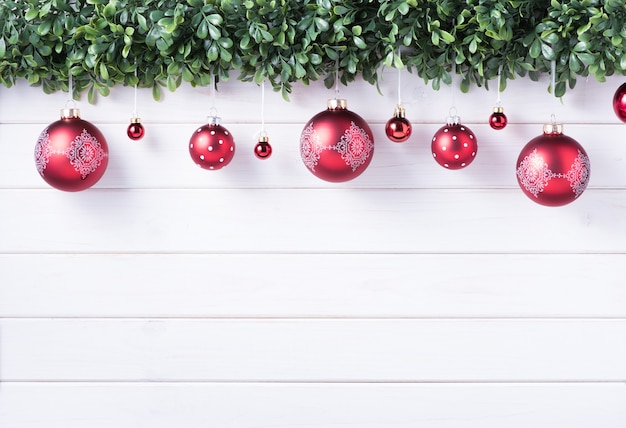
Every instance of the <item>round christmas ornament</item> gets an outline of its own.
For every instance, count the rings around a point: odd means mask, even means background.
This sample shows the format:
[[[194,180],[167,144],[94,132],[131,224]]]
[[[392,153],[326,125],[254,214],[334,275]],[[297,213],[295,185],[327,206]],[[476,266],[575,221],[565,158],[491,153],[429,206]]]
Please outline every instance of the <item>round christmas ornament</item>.
[[[205,169],[212,170],[218,170],[228,165],[234,156],[235,150],[235,143],[232,134],[224,127],[220,123],[219,117],[213,116],[209,116],[208,123],[198,128],[190,138],[189,147],[189,153],[196,164]]]
[[[575,140],[563,134],[563,129],[561,124],[552,123],[544,125],[543,135],[536,137],[526,144],[518,157],[516,175],[521,189],[529,198],[539,204],[553,207],[565,205],[577,199],[584,191],[588,184],[590,176],[590,161],[583,147]]]
[[[489,118],[489,123],[492,129],[497,130],[501,130],[505,128],[508,123],[508,119],[504,113],[504,109],[500,106],[495,106],[493,112]]]
[[[141,123],[141,119],[136,117],[135,118],[131,118],[130,123],[127,129],[127,136],[132,140],[136,141],[140,140],[144,137],[145,133],[145,129]]]
[[[622,122],[626,122],[626,83],[623,83],[617,90],[614,95],[613,100],[613,108],[616,115]]]
[[[318,178],[331,182],[344,182],[355,178],[365,171],[371,161],[374,150],[374,139],[370,128],[363,118],[347,109],[347,99],[328,99],[327,110],[319,113],[309,120],[303,129],[300,140],[300,153],[305,166]]]
[[[405,109],[399,104],[394,111],[394,116],[386,123],[385,130],[387,137],[394,142],[403,142],[409,139],[412,131],[411,123],[406,119],[405,114],[406,116]]]
[[[477,153],[477,140],[473,132],[466,126],[461,124],[458,116],[448,116],[447,124],[440,128],[435,134],[432,140],[431,147],[433,157],[440,165],[448,169],[460,169],[466,167],[474,160]]]
[[[103,135],[97,127],[91,123],[80,118],[80,111],[76,108],[66,108],[61,110],[61,119],[47,126],[40,135],[36,144],[34,153],[36,168],[44,180],[51,186],[60,190],[73,192],[84,190],[94,185],[103,175],[108,165],[108,145]]]
[[[254,150],[255,156],[260,159],[266,159],[270,157],[272,153],[272,148],[269,142],[269,138],[266,136],[260,136]]]

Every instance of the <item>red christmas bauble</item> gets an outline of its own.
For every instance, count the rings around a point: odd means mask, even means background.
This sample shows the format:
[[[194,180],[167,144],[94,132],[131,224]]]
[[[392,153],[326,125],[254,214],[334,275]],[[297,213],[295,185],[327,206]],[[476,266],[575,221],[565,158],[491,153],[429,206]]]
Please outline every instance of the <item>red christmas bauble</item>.
[[[460,169],[466,167],[474,160],[477,153],[477,140],[473,132],[466,126],[461,124],[458,117],[450,117],[447,124],[439,129],[435,134],[432,140],[431,148],[434,159],[442,166],[449,169]]]
[[[328,109],[312,117],[305,126],[300,139],[300,153],[305,166],[317,177],[330,182],[344,182],[358,177],[368,166],[371,161],[374,150],[374,138],[369,126],[360,116],[347,109],[347,101],[343,99],[330,99],[328,103]]]
[[[504,109],[501,107],[495,107],[492,113],[489,118],[489,123],[492,129],[497,130],[501,130],[505,128],[508,123],[508,119],[504,113]]]
[[[405,115],[405,111],[403,107],[398,106],[395,111],[393,117],[386,123],[385,130],[387,136],[391,141],[396,142],[403,142],[409,139],[412,131],[412,127],[410,121],[406,119]]]
[[[613,108],[617,116],[621,121],[626,122],[626,83],[623,83],[617,90],[614,95],[613,100]]]
[[[84,190],[94,185],[103,176],[108,164],[108,146],[105,138],[96,126],[89,122],[81,119],[79,108],[61,109],[61,119],[49,125],[41,133],[36,144],[34,152],[36,167],[41,176],[48,184],[57,189],[71,192]]]
[[[130,123],[127,129],[127,136],[132,140],[136,141],[140,140],[144,137],[145,133],[145,129],[141,123],[140,118],[132,118]]]
[[[257,158],[262,159],[266,159],[270,157],[272,153],[272,148],[269,142],[268,137],[262,135],[259,140],[254,149],[254,153]]]
[[[521,189],[530,199],[542,205],[549,206],[560,206],[570,203],[579,197],[587,187],[590,176],[590,161],[583,147],[575,140],[563,134],[561,125],[557,124],[544,125],[544,134],[529,141],[518,156],[516,175]]]
[[[209,117],[209,123],[198,128],[194,133],[190,139],[189,146],[189,151],[192,158],[196,164],[205,169],[212,170],[218,170],[228,165],[234,156],[235,150],[235,143],[232,135],[226,128],[219,124],[219,118],[215,117]]]

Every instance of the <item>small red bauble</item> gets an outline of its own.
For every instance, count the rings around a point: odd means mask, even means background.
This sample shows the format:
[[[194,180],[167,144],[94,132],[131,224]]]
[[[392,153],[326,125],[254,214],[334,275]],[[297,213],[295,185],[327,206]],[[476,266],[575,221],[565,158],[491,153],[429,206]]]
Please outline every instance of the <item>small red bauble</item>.
[[[355,178],[365,171],[371,161],[374,150],[374,137],[368,124],[358,115],[347,109],[347,101],[343,99],[329,99],[327,110],[319,113],[309,120],[301,134],[300,143],[300,149],[301,157],[306,167],[317,177],[330,182],[344,182]]]
[[[473,132],[466,126],[461,124],[458,116],[448,118],[448,123],[437,131],[432,140],[431,148],[434,159],[442,166],[449,169],[460,169],[466,167],[474,160],[477,153],[477,140]]]
[[[584,149],[578,142],[562,133],[562,126],[558,124],[544,125],[543,135],[537,137],[528,142],[519,155],[516,173],[518,182],[523,192],[532,200],[542,205],[555,207],[565,205],[577,199],[584,191],[588,184],[590,176],[590,161]]]
[[[267,136],[263,136],[259,138],[259,139],[254,149],[254,153],[257,158],[262,159],[266,159],[270,157],[272,153],[272,148],[269,142],[269,138]]]
[[[391,141],[396,142],[403,142],[409,139],[412,131],[412,127],[410,122],[406,119],[405,114],[405,109],[399,105],[396,108],[394,112],[394,116],[386,123],[385,130],[387,136]]]
[[[504,113],[504,109],[501,107],[494,107],[493,112],[489,118],[489,123],[492,129],[497,130],[501,130],[505,128],[508,123],[508,119]]]
[[[108,164],[108,145],[103,135],[96,126],[89,122],[81,119],[79,109],[73,108],[61,109],[61,119],[51,124],[42,131],[35,146],[35,161],[38,172],[47,183],[57,189],[71,192],[84,190],[94,185],[103,176]]]
[[[626,83],[623,83],[617,90],[614,95],[613,100],[613,108],[616,115],[621,121],[626,122]]]
[[[218,170],[229,164],[234,156],[235,150],[235,143],[232,135],[226,128],[219,124],[219,118],[212,115],[209,119],[209,123],[198,128],[194,133],[190,139],[189,146],[189,151],[192,158],[196,164],[205,169],[212,170]]]
[[[145,130],[141,122],[140,118],[132,118],[130,123],[127,129],[127,136],[132,140],[137,141],[143,138],[145,134]]]

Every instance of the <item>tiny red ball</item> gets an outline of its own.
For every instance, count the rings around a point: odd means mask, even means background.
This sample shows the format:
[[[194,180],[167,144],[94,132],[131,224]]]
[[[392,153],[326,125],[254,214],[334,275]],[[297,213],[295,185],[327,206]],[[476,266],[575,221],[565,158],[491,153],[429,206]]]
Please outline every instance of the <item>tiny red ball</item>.
[[[144,137],[145,133],[145,130],[142,124],[138,122],[134,122],[136,123],[130,123],[127,129],[127,136],[132,140],[136,140],[134,141],[140,140]]]
[[[385,131],[387,136],[391,141],[396,142],[403,142],[409,139],[412,131],[412,127],[410,122],[404,117],[393,116],[386,124]]]
[[[495,112],[493,113],[492,113],[489,119],[489,123],[491,127],[495,130],[500,130],[504,129],[507,125],[508,124],[508,120],[505,114],[503,113]]]
[[[272,153],[272,148],[268,141],[259,141],[256,145],[254,149],[254,153],[257,158],[262,159],[266,159],[270,157]]]

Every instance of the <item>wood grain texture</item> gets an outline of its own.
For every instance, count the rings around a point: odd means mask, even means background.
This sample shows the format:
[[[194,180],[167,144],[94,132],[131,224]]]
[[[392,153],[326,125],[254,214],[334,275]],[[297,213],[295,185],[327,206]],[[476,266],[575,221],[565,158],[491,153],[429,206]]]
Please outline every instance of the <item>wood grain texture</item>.
[[[307,318],[342,317],[423,318],[452,317],[587,318],[626,317],[626,254],[584,254],[228,254],[25,254],[21,255],[0,255],[0,317],[134,317]]]
[[[501,252],[565,253],[622,252],[626,251],[626,220],[621,211],[626,202],[621,191],[590,190],[574,203],[560,209],[551,209],[534,204],[517,190],[452,190],[344,189],[326,190],[280,189],[260,191],[253,189],[213,189],[209,190],[131,190],[122,192],[111,190],[93,190],[80,193],[65,193],[53,190],[0,191],[0,203],[11,220],[0,223],[0,253],[58,252],[75,253],[127,252],[296,253],[468,253]]]
[[[483,428],[585,428],[596,426],[607,428],[626,428],[626,386],[618,384],[500,384],[496,385],[452,384],[393,385],[385,384],[342,385],[298,384],[263,385],[253,384],[49,384],[21,384],[3,383],[0,404],[0,420],[9,428],[134,428],[149,425],[154,428],[202,427],[255,428],[284,427],[330,428],[351,426],[367,428],[413,428],[417,426],[432,428],[466,428],[479,426]]]
[[[103,320],[57,319],[5,319],[0,322],[2,338],[0,381],[37,380],[64,381],[300,381],[367,382],[506,381],[621,381],[626,378],[626,320],[280,320],[215,320],[193,319]]]

